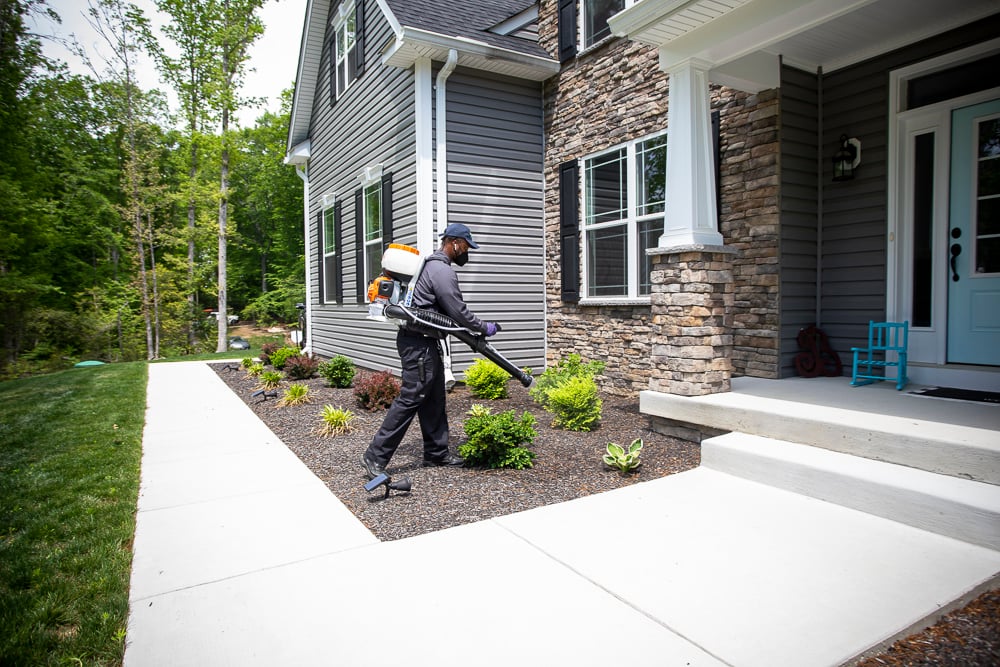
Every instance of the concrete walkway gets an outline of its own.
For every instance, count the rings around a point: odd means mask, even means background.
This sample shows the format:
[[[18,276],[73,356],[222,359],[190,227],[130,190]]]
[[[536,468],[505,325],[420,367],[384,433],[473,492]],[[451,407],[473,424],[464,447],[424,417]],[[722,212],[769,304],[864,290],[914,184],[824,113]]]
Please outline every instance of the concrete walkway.
[[[399,541],[380,543],[225,385],[205,363],[151,364],[125,660],[126,667],[246,665],[414,665],[418,666],[663,665],[811,666],[840,664],[987,588],[1000,572],[1000,552],[704,467],[607,493]]]

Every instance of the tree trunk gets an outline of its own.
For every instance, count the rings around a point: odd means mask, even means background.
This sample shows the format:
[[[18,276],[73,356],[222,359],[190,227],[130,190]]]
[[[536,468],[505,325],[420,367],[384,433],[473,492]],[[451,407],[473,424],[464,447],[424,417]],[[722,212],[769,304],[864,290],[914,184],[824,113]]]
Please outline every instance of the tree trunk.
[[[217,352],[226,352],[228,345],[227,262],[227,230],[228,208],[229,166],[229,154],[227,133],[228,129],[229,113],[225,107],[222,112],[222,128],[221,173],[221,187],[218,222],[218,327]]]

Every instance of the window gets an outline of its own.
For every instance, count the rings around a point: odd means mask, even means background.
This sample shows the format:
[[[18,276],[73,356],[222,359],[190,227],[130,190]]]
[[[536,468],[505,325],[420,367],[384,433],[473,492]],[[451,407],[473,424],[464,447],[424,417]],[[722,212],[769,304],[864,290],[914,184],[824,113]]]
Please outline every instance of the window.
[[[331,206],[324,208],[322,214],[322,250],[323,292],[322,300],[327,303],[340,303],[342,299],[341,269],[340,214],[340,202],[336,202]]]
[[[645,252],[648,247],[655,247],[663,227],[665,194],[666,135],[640,140],[584,160],[583,175],[584,198],[583,226],[585,253],[586,296],[592,298],[635,298],[649,295],[651,263]]]
[[[383,244],[382,209],[382,185],[380,180],[363,188],[362,206],[363,234],[364,268],[365,284],[371,283],[381,272],[381,264]]]
[[[624,9],[625,0],[582,0],[583,15],[584,49],[588,48],[612,34],[607,19]]]
[[[331,93],[331,104],[342,96],[352,82],[362,75],[364,68],[364,0],[350,1],[345,0],[334,13],[331,25],[330,69]]]
[[[392,214],[392,174],[388,172],[383,173],[381,164],[366,168],[359,180],[361,185],[355,192],[355,209],[357,218],[356,231],[357,262],[356,269],[356,289],[358,303],[366,303],[367,287],[382,271],[381,264],[383,249],[393,241]]]

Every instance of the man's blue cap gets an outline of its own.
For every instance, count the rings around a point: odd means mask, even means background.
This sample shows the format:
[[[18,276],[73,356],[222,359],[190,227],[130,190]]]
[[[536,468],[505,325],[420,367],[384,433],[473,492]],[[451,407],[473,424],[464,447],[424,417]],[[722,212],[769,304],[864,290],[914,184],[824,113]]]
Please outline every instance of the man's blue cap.
[[[475,249],[479,248],[478,244],[474,242],[470,230],[466,225],[459,223],[451,223],[447,227],[441,235],[442,238],[448,237],[451,238],[460,238],[466,240],[471,248]]]

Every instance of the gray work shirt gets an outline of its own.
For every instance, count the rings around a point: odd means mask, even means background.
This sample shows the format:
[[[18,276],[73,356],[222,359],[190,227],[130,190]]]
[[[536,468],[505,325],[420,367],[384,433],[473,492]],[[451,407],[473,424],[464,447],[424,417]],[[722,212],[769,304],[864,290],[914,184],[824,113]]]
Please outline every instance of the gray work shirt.
[[[470,310],[464,301],[455,270],[451,267],[451,261],[443,251],[438,250],[426,259],[414,289],[412,307],[432,309],[448,316],[458,325],[476,332],[486,333],[485,323]]]

